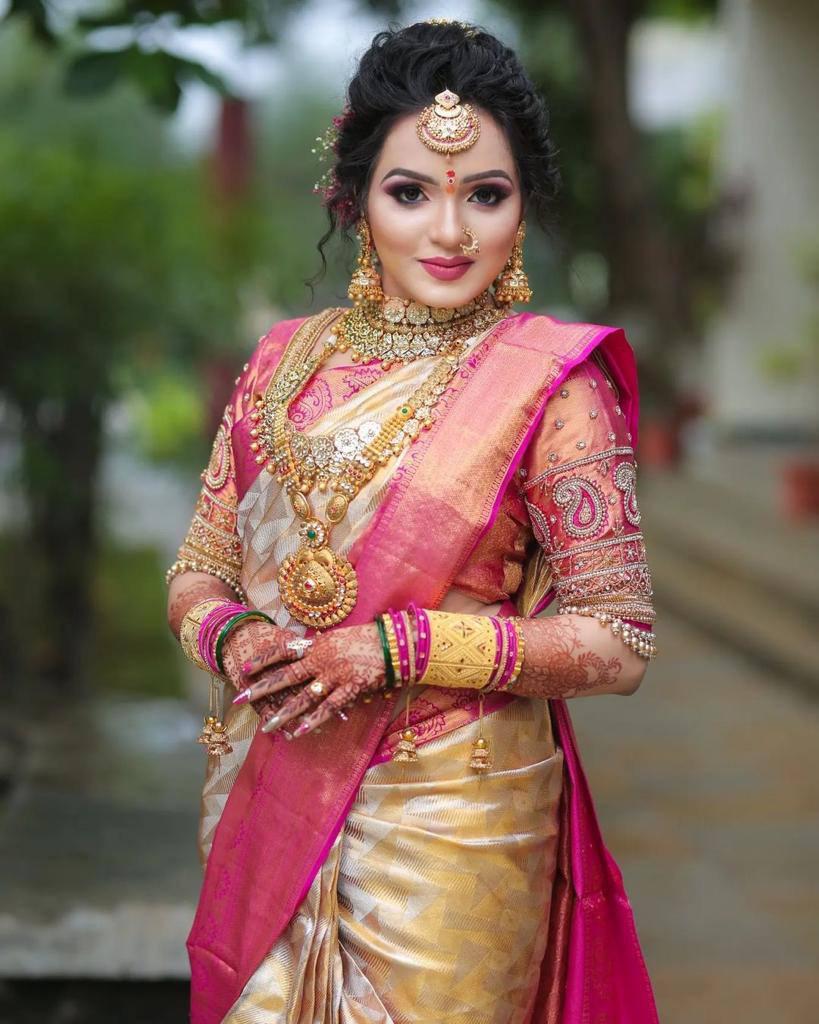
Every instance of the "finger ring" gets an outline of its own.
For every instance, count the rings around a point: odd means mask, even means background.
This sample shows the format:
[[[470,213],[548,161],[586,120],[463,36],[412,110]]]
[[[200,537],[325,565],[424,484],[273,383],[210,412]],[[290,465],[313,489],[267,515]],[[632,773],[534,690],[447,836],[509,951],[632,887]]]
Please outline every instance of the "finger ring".
[[[325,697],[328,691],[326,686],[321,680],[316,680],[309,684],[309,688],[312,694],[321,697]]]
[[[298,658],[302,658],[308,649],[312,646],[313,642],[312,638],[296,638],[287,642],[286,646],[287,650],[295,652]]]
[[[342,721],[347,721],[349,716],[341,709],[337,709],[336,714]]]

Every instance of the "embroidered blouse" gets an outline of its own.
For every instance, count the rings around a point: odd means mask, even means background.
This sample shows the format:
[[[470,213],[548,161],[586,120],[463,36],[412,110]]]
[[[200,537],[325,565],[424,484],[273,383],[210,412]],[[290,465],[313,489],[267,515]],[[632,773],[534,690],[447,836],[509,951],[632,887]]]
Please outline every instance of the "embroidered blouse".
[[[516,478],[510,482],[493,523],[453,582],[453,589],[481,605],[494,605],[516,595],[523,583],[525,566],[539,544],[556,592],[558,611],[570,604],[610,611],[646,626],[655,621],[652,588],[636,496],[636,459],[616,390],[601,356],[596,352],[572,370],[560,388],[550,398],[543,418],[529,445]],[[191,525],[167,578],[187,570],[208,572],[231,585],[243,601],[243,543],[238,529],[239,505],[230,433],[237,418],[250,411],[254,390],[253,370],[246,364],[216,435]],[[314,426],[322,417],[377,384],[387,385],[383,372],[375,365],[334,367],[315,374],[290,407],[290,419],[299,430]],[[394,461],[377,485],[380,493],[397,465]],[[431,360],[418,360],[417,371]]]

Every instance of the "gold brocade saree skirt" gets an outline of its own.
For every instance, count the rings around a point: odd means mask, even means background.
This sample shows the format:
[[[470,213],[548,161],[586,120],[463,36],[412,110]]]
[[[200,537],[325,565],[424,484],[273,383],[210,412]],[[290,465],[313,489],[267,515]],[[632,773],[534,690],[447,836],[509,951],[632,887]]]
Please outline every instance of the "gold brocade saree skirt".
[[[478,735],[477,721],[422,745],[416,764],[383,763],[369,768],[343,828],[297,912],[224,1019],[224,1024],[513,1024],[529,1021],[547,943],[549,910],[556,863],[559,803],[563,770],[563,751],[555,748],[547,702],[519,698],[484,719],[483,730],[491,745],[495,767],[480,776],[468,767],[472,743]]]

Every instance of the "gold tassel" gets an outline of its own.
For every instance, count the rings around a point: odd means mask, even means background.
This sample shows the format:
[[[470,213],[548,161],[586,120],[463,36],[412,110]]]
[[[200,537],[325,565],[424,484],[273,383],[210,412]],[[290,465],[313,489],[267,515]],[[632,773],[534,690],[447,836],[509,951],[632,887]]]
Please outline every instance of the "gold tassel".
[[[484,695],[479,693],[479,735],[472,745],[469,767],[478,772],[482,772],[490,769],[493,763],[490,745],[488,740],[483,736],[483,717]]]
[[[402,733],[401,739],[398,743],[391,759],[397,763],[405,763],[416,762],[418,759],[417,748],[415,742],[415,732],[410,725],[410,687],[407,688],[406,704],[405,727]]]
[[[212,737],[213,727],[217,721],[215,717],[208,713],[204,718],[202,731],[196,742],[202,745],[208,745],[211,741]]]
[[[217,678],[212,675],[209,696],[209,707],[207,716],[205,716],[203,730],[197,742],[206,746],[208,755],[219,757],[234,751],[227,737],[227,728],[223,721],[222,694]]]

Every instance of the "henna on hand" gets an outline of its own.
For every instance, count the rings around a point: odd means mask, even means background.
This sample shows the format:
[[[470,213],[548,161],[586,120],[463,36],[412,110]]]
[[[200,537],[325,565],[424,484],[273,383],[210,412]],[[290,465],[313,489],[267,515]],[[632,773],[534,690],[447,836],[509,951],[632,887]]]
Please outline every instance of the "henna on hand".
[[[222,663],[227,677],[236,690],[245,690],[247,686],[246,666],[250,662],[257,661],[266,665],[279,664],[292,660],[298,656],[297,652],[287,648],[287,643],[299,637],[295,632],[258,619],[248,619],[239,623],[227,636],[222,652]],[[258,693],[250,697],[252,703],[265,693]]]
[[[525,654],[521,672],[512,689],[521,696],[564,699],[573,697],[586,691],[620,692],[619,679],[624,670],[623,657],[617,647],[617,639],[600,631],[596,621],[570,615],[557,615],[552,617],[517,621],[525,636]],[[590,646],[586,640],[592,623],[600,635],[601,643],[612,644],[612,653],[604,655]],[[638,656],[624,648],[625,655]]]
[[[203,573],[190,571],[181,574],[171,581],[168,598],[168,620],[169,626],[175,637],[179,639],[182,620],[189,610],[197,604],[208,599],[223,599],[235,601],[236,595],[230,586],[213,576]]]
[[[265,731],[271,731],[299,716],[305,715],[293,735],[303,735],[321,725],[355,701],[360,695],[375,693],[383,688],[385,680],[385,665],[377,630],[373,623],[359,626],[339,628],[316,637],[313,645],[302,658],[280,668],[258,672],[250,683],[251,701],[267,694],[276,693],[288,687],[301,686],[300,691],[284,701],[276,714],[272,727],[269,719]],[[312,693],[309,683],[320,680],[324,684],[326,695]]]

